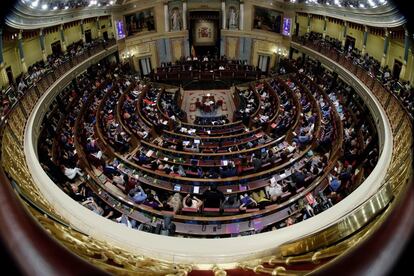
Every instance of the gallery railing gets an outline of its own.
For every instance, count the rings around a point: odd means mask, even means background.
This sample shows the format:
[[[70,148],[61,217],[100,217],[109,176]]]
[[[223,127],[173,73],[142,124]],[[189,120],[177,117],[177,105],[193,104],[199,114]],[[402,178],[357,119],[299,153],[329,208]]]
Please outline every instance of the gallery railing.
[[[8,250],[12,253],[20,268],[27,274],[35,272],[39,274],[84,272],[96,275],[105,273],[95,269],[95,265],[110,273],[122,274],[163,275],[167,274],[186,275],[192,270],[192,265],[177,265],[135,255],[101,241],[92,238],[73,229],[43,198],[32,179],[26,165],[22,147],[24,126],[31,109],[45,90],[25,94],[13,108],[1,125],[1,138],[0,199],[2,206],[0,213],[2,224],[0,232]],[[412,176],[412,132],[410,120],[405,112],[401,113],[401,107],[389,96],[384,95],[385,90],[377,89],[376,96],[387,106],[386,110],[392,126],[395,143],[392,162],[383,186],[376,194],[362,204],[353,212],[334,225],[323,231],[293,243],[282,246],[279,254],[237,264],[236,268],[249,270],[251,274],[259,272],[275,275],[293,273],[290,267],[296,263],[315,264],[323,260],[329,260],[345,252],[346,256],[332,262],[322,274],[335,273],[346,267],[356,273],[362,273],[377,261],[371,257],[377,254],[366,254],[367,250],[397,250],[390,245],[401,238],[401,229],[405,229],[405,237],[410,234],[409,230],[413,229],[413,222],[409,219],[414,209],[414,188],[408,184]],[[217,275],[225,275],[223,270],[214,265],[210,269]],[[359,265],[348,265],[352,258],[358,258]],[[55,241],[50,234],[62,243],[70,252]],[[86,260],[89,264],[74,256],[70,251]],[[307,269],[301,267],[307,272],[317,268]],[[387,251],[397,256],[396,251]],[[16,197],[12,187],[18,192]],[[382,230],[387,230],[385,235]]]

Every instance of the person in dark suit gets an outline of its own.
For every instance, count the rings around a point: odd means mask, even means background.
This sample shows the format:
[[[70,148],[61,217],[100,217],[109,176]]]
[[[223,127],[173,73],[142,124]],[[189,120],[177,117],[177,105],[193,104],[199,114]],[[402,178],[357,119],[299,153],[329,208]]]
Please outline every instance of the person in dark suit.
[[[219,208],[224,200],[225,198],[223,192],[222,192],[219,190],[218,190],[216,185],[211,185],[208,190],[205,191],[202,195],[202,196],[204,200],[204,207],[211,208]]]

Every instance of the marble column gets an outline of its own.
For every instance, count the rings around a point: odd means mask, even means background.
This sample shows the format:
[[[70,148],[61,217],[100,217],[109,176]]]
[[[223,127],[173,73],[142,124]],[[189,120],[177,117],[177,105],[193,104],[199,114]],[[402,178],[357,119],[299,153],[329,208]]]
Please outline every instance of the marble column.
[[[169,24],[170,18],[169,20],[168,6],[168,2],[164,2],[164,22],[165,32],[169,32]]]
[[[0,86],[5,87],[6,87],[9,85],[9,81],[7,76],[5,62],[4,64],[3,49],[3,30],[0,26]]]
[[[184,1],[182,3],[182,14],[183,26],[183,30],[186,30],[187,28],[187,3],[188,2]]]
[[[308,14],[307,29],[307,33],[310,33],[311,29],[311,14]]]
[[[383,55],[382,56],[381,63],[381,67],[384,68],[386,64],[387,60],[388,51],[389,45],[389,32],[386,28],[385,30],[384,45]]]
[[[60,34],[62,45],[62,49],[65,54],[67,50],[67,48],[65,39],[64,30],[64,26],[62,23],[60,26]]]
[[[45,29],[41,28],[39,34],[40,45],[42,53],[42,58],[45,63],[47,61],[47,57],[45,47],[45,41],[44,30]]]
[[[25,62],[24,56],[23,45],[23,35],[22,37],[23,30],[20,30],[19,34],[18,35],[18,51],[21,64],[21,68],[23,73],[27,73],[27,66]]]
[[[345,20],[344,25],[342,37],[342,48],[344,48],[346,43],[346,39],[348,26],[348,24]]]
[[[80,22],[81,36],[81,38],[84,44],[85,42],[86,44],[86,39],[84,30],[83,21],[82,19]]]
[[[101,38],[101,31],[99,17],[97,17],[96,21],[97,35],[98,38]]]
[[[226,22],[227,24],[226,15],[226,7],[225,0],[222,0],[221,3],[222,20],[222,29],[226,29]]]
[[[365,55],[366,51],[367,42],[368,36],[368,27],[366,26],[364,26],[363,42],[362,51],[362,55]]]
[[[240,1],[240,5],[239,18],[239,30],[243,30],[244,28],[244,2],[242,1]]]
[[[409,33],[407,29],[405,29],[405,33],[404,48],[403,64],[401,70],[400,75],[400,79],[407,80],[406,76],[405,78],[406,73],[406,69],[408,61],[409,56],[410,42]]]
[[[327,18],[325,15],[324,20],[323,34],[322,35],[323,39],[325,39],[327,31]]]

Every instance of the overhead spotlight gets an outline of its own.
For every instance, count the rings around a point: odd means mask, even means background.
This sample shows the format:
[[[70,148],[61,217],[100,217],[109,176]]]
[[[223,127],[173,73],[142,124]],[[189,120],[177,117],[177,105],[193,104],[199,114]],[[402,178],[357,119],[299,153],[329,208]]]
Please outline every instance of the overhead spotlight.
[[[54,5],[53,10],[57,10],[58,8],[59,7],[55,6]]]
[[[361,8],[365,8],[365,5],[362,3],[360,3],[359,7]]]
[[[114,1],[110,1],[109,4],[112,5],[114,4]]]
[[[66,10],[70,7],[67,6],[65,6],[64,9]]]
[[[35,8],[38,7],[39,3],[39,0],[36,0],[31,3],[31,7]]]
[[[47,10],[48,9],[48,5],[46,4],[44,4],[41,6],[42,10]]]

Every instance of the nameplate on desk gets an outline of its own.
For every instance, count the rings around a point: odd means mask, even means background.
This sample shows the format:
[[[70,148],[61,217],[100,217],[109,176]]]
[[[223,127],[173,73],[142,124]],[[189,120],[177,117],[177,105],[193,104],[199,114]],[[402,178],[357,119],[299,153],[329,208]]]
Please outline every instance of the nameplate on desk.
[[[174,185],[174,191],[181,191],[181,185]]]
[[[227,189],[226,191],[227,193],[231,193],[232,191],[232,189]]]
[[[193,193],[198,193],[196,194],[200,193],[200,187],[198,186],[194,186],[193,189]]]

